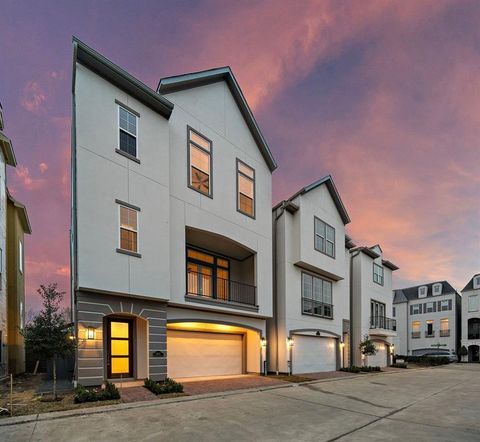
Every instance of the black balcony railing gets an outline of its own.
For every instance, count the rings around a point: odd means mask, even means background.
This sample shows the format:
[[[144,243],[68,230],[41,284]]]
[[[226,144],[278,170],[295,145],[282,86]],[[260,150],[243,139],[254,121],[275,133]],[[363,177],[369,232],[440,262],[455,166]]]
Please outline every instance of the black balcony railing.
[[[382,329],[387,330],[396,331],[396,320],[394,319],[389,318],[385,316],[372,316],[370,319],[370,328],[373,329]]]
[[[256,287],[252,285],[242,283],[217,277],[215,278],[211,275],[192,271],[188,271],[187,276],[187,295],[192,296],[196,296],[208,299],[214,299],[227,302],[233,302],[252,306],[256,306]]]
[[[450,330],[448,329],[446,330],[440,330],[440,337],[449,337],[450,335]]]
[[[412,339],[417,339],[421,337],[421,332],[419,331],[413,331],[411,334]]]
[[[477,340],[480,339],[480,331],[476,332],[475,331],[473,332],[469,331],[468,334],[468,339],[473,339]]]
[[[430,332],[426,331],[425,332],[425,338],[430,338],[435,337],[435,331]]]
[[[322,317],[330,319],[334,318],[333,317],[333,305],[321,302],[308,298],[302,298],[302,310],[304,314],[308,314]]]

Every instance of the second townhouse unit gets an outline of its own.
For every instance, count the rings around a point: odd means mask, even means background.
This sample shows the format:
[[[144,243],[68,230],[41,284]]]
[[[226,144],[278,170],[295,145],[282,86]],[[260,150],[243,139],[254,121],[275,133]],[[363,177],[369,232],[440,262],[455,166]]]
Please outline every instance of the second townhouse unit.
[[[349,307],[349,252],[346,244],[345,225],[351,222],[332,178],[328,176],[304,188],[291,197],[275,206],[273,210],[274,248],[274,317],[268,321],[268,353],[269,371],[287,373],[305,373],[337,370],[349,361],[345,357],[345,345],[348,341],[350,312]]]
[[[360,366],[364,365],[384,367],[391,364],[394,347],[393,339],[397,336],[396,321],[393,317],[392,296],[392,284],[393,272],[399,268],[390,261],[383,257],[383,251],[379,245],[369,247],[354,247],[350,249],[351,275],[351,289],[350,293],[351,307],[352,334],[351,357],[353,365]],[[366,356],[361,353],[359,346],[366,339],[372,341],[376,349],[376,354]]]
[[[468,353],[467,357],[465,359],[469,362],[480,362],[480,274],[475,274],[467,284],[462,291],[462,322],[461,326],[462,330],[461,337],[461,345],[467,349]]]
[[[76,361],[76,380],[83,385],[97,385],[108,379],[156,379],[258,373],[265,369],[266,319],[272,316],[272,225],[271,221],[272,173],[276,164],[231,70],[227,67],[162,79],[155,92],[79,40],[74,38],[72,178],[72,297],[78,347]]]
[[[447,281],[439,281],[407,288],[394,290],[394,305],[398,336],[396,340],[396,354],[419,356],[436,351],[442,351],[449,355],[456,355],[460,344],[461,322],[461,297]]]

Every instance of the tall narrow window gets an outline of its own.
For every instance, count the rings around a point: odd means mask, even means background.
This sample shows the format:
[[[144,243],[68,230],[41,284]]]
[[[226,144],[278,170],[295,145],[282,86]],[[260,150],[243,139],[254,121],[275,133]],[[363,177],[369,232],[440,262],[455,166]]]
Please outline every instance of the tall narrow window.
[[[137,158],[137,117],[136,115],[120,106],[119,107],[119,150],[132,156]]]
[[[468,312],[475,312],[479,310],[479,296],[477,295],[470,295],[468,298]]]
[[[314,228],[315,232],[314,245],[315,249],[335,259],[335,229],[320,219],[315,217],[314,220]]]
[[[251,217],[255,217],[255,171],[237,158],[237,189],[238,193],[237,198],[237,209],[238,211]]]
[[[18,255],[19,261],[19,270],[23,275],[24,259],[23,245],[22,241],[19,241],[19,246],[18,244],[19,250],[19,257]]]
[[[119,206],[120,212],[120,249],[136,253],[138,253],[138,211],[121,205]]]
[[[212,145],[210,141],[189,127],[188,132],[189,167],[189,187],[190,187],[208,196],[212,196],[211,174],[212,160]]]
[[[383,286],[384,284],[384,271],[383,267],[375,263],[373,263],[373,281],[378,284]]]
[[[433,337],[434,335],[434,331],[433,327],[434,325],[434,321],[432,320],[427,320],[426,323],[426,331],[425,333],[426,337]]]

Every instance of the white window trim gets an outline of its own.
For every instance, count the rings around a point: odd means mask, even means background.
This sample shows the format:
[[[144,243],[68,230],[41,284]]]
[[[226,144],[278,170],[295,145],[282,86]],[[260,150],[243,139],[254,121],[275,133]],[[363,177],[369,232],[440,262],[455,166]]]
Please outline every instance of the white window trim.
[[[18,243],[19,257],[19,271],[22,275],[23,274],[24,268],[24,250],[23,243],[20,239]]]
[[[333,259],[336,259],[336,240],[337,236],[335,227],[334,227],[322,219],[314,215],[314,250],[315,250]],[[324,224],[325,224],[325,232],[324,236],[316,231],[317,220]],[[321,250],[316,247],[316,238],[317,236],[323,239],[323,242],[325,250]],[[327,239],[327,227],[329,227],[333,230],[333,234],[334,238],[333,241]],[[333,255],[327,254],[327,241],[332,244],[333,248]]]
[[[125,252],[130,253],[141,254],[140,249],[140,237],[139,233],[140,229],[140,220],[139,213],[140,211],[131,207],[126,206],[125,204],[117,203],[118,207],[117,211],[118,215],[117,220],[118,218],[118,249]],[[133,251],[126,249],[121,248],[121,207],[131,210],[135,211],[137,215],[137,230],[129,229],[125,229],[134,232],[136,232],[137,236],[137,250]]]
[[[138,123],[139,117],[120,104],[117,103],[117,147],[120,151],[137,159],[139,159],[139,125]],[[120,149],[120,131],[122,131],[136,138],[136,155],[134,156]],[[136,134],[133,134],[127,130],[120,127],[120,107],[124,110],[135,117],[136,127]]]
[[[426,286],[422,286],[418,288],[418,298],[422,299],[427,297],[428,291],[428,287]],[[422,293],[421,295],[422,289],[424,289],[425,293],[424,296]]]
[[[379,285],[384,286],[384,267],[374,262],[373,265],[373,282]],[[381,274],[376,273],[374,269],[378,268],[381,270]],[[380,279],[380,281],[375,280],[376,276],[378,280],[379,277]]]
[[[479,295],[469,295],[467,301],[467,309],[469,313],[472,312],[478,312],[479,310]],[[476,309],[470,309],[470,299],[474,299],[472,298],[476,298],[476,305],[477,303]]]

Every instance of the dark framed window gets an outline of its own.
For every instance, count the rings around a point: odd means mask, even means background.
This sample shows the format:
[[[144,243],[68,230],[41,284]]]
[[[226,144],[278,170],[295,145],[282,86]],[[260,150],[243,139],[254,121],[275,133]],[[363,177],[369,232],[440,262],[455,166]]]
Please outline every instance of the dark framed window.
[[[373,300],[371,300],[371,316],[370,323],[371,327],[378,328],[385,328],[386,318],[386,304]]]
[[[208,139],[193,129],[188,126],[188,186],[193,189],[207,196],[212,197],[212,142]]]
[[[229,260],[200,250],[188,247],[187,250],[187,294],[224,300],[229,300],[230,278],[230,264]]]
[[[422,313],[421,306],[423,305],[419,304],[415,304],[411,306],[412,308],[412,314],[420,314]]]
[[[135,253],[138,253],[138,211],[132,208],[127,207],[119,204],[120,232],[120,249],[123,250]]]
[[[237,160],[237,211],[253,218],[255,217],[255,170],[238,159]]]
[[[335,259],[335,230],[333,227],[316,217],[314,217],[314,248],[318,251],[327,255]]]
[[[119,129],[119,150],[133,157],[137,158],[137,139],[138,135],[137,120],[137,116],[128,110],[123,107],[119,105],[118,107]]]
[[[332,284],[331,282],[316,276],[306,273],[302,273],[302,313],[317,316],[333,319],[332,288]]]
[[[373,263],[373,281],[378,284],[383,286],[384,284],[384,268],[381,266],[375,263]]]

